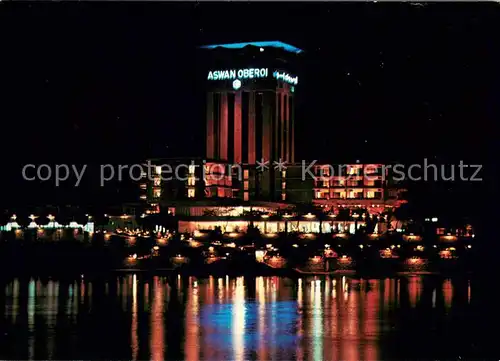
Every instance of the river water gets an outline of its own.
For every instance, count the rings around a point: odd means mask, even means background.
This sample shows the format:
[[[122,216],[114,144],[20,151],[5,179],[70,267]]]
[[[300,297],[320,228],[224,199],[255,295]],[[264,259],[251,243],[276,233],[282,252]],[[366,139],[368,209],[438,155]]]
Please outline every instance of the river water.
[[[474,349],[472,324],[473,318],[474,284],[466,279],[445,279],[433,276],[412,276],[396,278],[362,280],[342,276],[294,279],[274,277],[231,278],[227,277],[198,279],[191,277],[178,278],[169,283],[165,277],[128,274],[97,280],[86,279],[64,280],[28,278],[3,281],[3,295],[0,308],[3,312],[0,322],[0,359],[94,359],[163,360],[370,360],[447,358],[464,357]]]

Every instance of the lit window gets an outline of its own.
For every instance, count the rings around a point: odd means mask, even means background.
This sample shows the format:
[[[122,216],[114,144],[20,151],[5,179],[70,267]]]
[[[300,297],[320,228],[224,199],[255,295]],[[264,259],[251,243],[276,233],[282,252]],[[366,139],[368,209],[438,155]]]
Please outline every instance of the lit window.
[[[244,170],[244,179],[248,179],[249,177],[249,170],[245,169],[247,170]]]
[[[285,201],[286,199],[286,193],[282,193],[282,201]]]
[[[375,180],[373,179],[365,178],[365,185],[368,186],[374,186],[375,184]]]
[[[154,189],[153,192],[153,197],[158,198],[161,196],[161,189]]]
[[[282,189],[286,189],[286,182],[282,182]]]
[[[285,178],[286,176],[286,171],[282,171],[282,178]]]
[[[323,187],[328,187],[329,185],[329,181],[327,180],[323,180]]]
[[[244,181],[244,190],[248,190],[249,188],[249,182],[248,181]]]
[[[162,172],[162,167],[160,166],[156,166],[155,168],[156,174],[160,175]]]
[[[243,196],[244,201],[248,201],[249,199],[249,193],[248,192],[244,192],[244,198]]]
[[[155,177],[153,181],[154,186],[160,186],[161,184],[161,178],[159,177]]]
[[[194,174],[195,172],[195,167],[197,166],[193,165],[189,165],[188,169],[189,173],[190,174]]]
[[[369,191],[366,193],[366,197],[370,199],[371,198],[375,198],[375,192],[371,191]]]
[[[358,192],[357,192],[353,190],[352,190],[348,192],[348,197],[346,198],[353,198],[351,199],[358,198]]]
[[[195,196],[195,189],[191,188],[189,188],[188,191],[188,197],[190,198],[194,198]]]
[[[140,198],[142,200],[146,200],[147,196],[146,198],[146,195],[141,195]]]
[[[381,167],[379,167],[375,165],[367,165],[365,168],[365,174],[376,174],[380,168]]]
[[[147,184],[143,183],[141,184],[140,185],[140,189],[144,189],[143,190],[147,188]]]
[[[195,177],[189,177],[188,180],[188,185],[190,186],[194,186],[195,184]]]

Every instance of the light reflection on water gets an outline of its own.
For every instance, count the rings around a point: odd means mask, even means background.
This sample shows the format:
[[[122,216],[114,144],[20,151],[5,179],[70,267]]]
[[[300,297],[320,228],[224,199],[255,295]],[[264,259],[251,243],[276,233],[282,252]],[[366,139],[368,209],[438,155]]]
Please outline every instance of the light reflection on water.
[[[394,357],[393,342],[408,342],[408,355],[412,355],[411,334],[446,328],[455,314],[465,314],[473,297],[471,282],[466,280],[432,279],[419,276],[397,279],[354,279],[345,277],[288,279],[279,277],[233,278],[228,277],[201,279],[190,277],[169,281],[164,277],[145,277],[133,274],[106,281],[80,279],[76,281],[29,279],[15,279],[5,283],[0,352],[1,359],[92,359],[105,357],[138,360],[142,359],[231,360],[379,360]]]

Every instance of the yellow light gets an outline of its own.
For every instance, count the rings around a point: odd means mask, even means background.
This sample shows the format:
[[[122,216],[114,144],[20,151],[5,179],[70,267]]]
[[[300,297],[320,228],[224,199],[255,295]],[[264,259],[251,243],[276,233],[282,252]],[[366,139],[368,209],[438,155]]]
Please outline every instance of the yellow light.
[[[299,247],[298,244],[293,244],[293,247],[298,248]]]
[[[153,249],[155,250],[159,250],[159,246],[154,246]]]

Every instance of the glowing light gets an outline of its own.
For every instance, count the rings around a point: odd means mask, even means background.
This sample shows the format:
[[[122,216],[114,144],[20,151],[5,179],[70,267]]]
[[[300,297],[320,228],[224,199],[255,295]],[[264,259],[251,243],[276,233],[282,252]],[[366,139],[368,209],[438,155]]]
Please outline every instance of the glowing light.
[[[438,218],[436,217],[434,217],[430,220],[435,223],[436,222],[438,222]]]
[[[262,262],[264,261],[265,251],[261,250],[257,250],[256,252],[255,250],[255,255],[256,259],[258,262]]]
[[[419,265],[423,264],[423,260],[421,258],[417,257],[413,257],[408,259],[408,263],[412,265]]]
[[[237,79],[233,81],[232,85],[234,90],[238,90],[240,89],[242,84],[240,80],[238,79]]]

